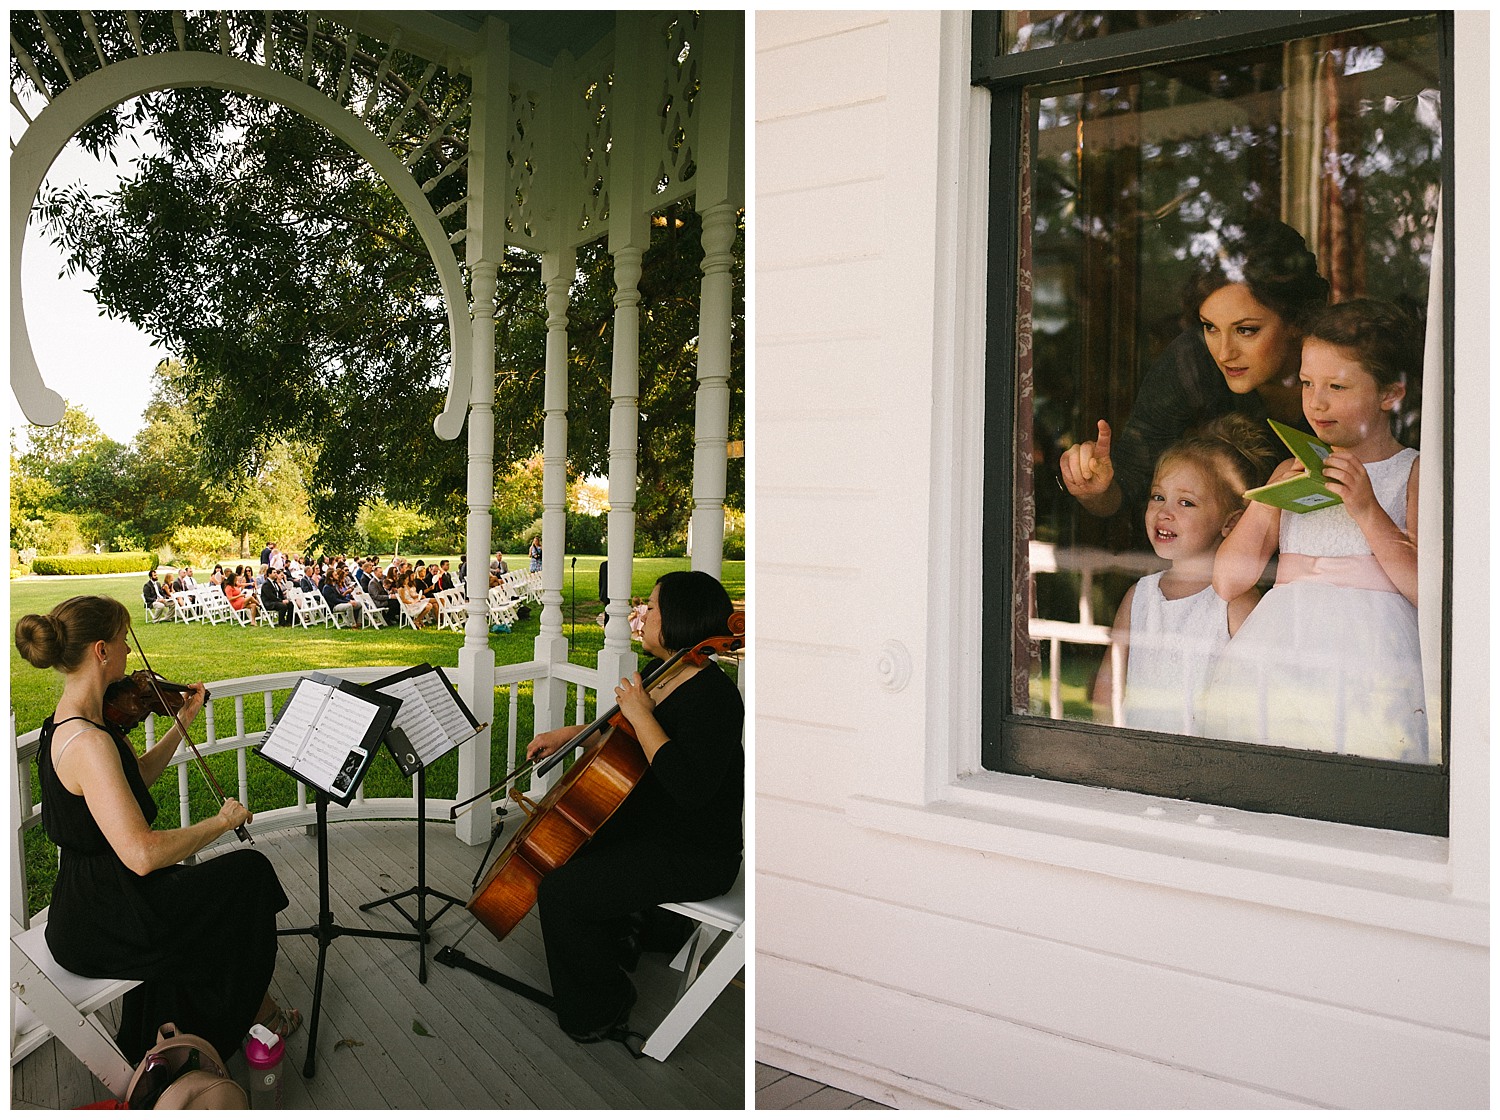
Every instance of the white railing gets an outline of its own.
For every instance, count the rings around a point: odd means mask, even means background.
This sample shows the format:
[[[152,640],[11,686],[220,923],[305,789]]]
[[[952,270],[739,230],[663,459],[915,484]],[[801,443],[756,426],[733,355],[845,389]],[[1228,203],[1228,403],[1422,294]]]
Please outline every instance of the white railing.
[[[1102,549],[1083,547],[1058,547],[1052,544],[1033,540],[1029,542],[1029,570],[1030,574],[1028,634],[1031,640],[1049,642],[1049,713],[1052,719],[1063,719],[1063,702],[1061,693],[1062,647],[1065,643],[1108,647],[1112,670],[1112,718],[1115,726],[1123,726],[1124,648],[1112,644],[1110,625],[1094,623],[1092,598],[1095,573],[1115,571],[1141,576],[1160,570],[1166,565],[1152,553],[1113,553]],[[1037,573],[1079,573],[1078,622],[1037,617],[1034,577]]]
[[[294,804],[257,807],[249,797],[248,754],[263,739],[263,730],[246,730],[245,703],[259,695],[267,727],[274,717],[276,692],[290,689],[308,672],[319,671],[358,683],[368,683],[407,667],[397,666],[291,671],[207,683],[211,696],[203,711],[204,727],[195,740],[203,757],[233,752],[237,759],[237,799],[256,815],[249,831],[259,833],[316,822],[316,811],[303,784],[297,783]],[[597,695],[596,670],[584,666],[531,661],[495,667],[495,688],[508,690],[505,748],[506,774],[515,768],[524,745],[518,742],[521,685],[556,678],[576,686],[575,722],[585,723],[590,691]],[[24,927],[28,925],[24,849],[26,832],[40,824],[40,804],[33,800],[33,768],[39,746],[40,728],[17,735],[13,708],[10,732],[14,749],[16,802],[11,861],[12,915]],[[328,808],[329,821],[353,819],[413,819],[416,814],[416,797],[366,798],[362,783],[347,808],[332,803]],[[189,768],[195,765],[191,752],[182,747],[169,764],[177,768],[180,820],[191,823]],[[453,799],[426,799],[425,819],[447,821]],[[147,747],[156,741],[156,718],[148,716],[145,725]],[[492,795],[494,801],[504,800],[507,789]],[[489,736],[481,740],[488,750]],[[456,670],[444,667],[451,677]]]

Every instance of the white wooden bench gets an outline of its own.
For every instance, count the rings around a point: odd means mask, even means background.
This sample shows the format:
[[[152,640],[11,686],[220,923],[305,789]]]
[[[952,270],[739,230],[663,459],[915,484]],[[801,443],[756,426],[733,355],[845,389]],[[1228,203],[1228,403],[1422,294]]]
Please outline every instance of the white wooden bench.
[[[684,915],[698,922],[697,928],[672,962],[672,966],[684,972],[676,1003],[642,1046],[642,1053],[660,1061],[665,1061],[685,1035],[744,966],[746,958],[745,897],[745,871],[744,866],[730,892],[716,898],[697,902],[663,904],[661,908]],[[716,941],[726,932],[728,936],[705,966],[703,961]]]

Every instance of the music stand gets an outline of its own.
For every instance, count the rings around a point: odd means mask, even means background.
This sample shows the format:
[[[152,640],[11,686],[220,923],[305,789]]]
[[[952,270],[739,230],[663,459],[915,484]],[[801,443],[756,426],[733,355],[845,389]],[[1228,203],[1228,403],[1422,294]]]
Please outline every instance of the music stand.
[[[362,912],[388,903],[414,927],[419,945],[419,981],[425,985],[427,978],[426,946],[430,927],[454,905],[463,906],[466,901],[426,886],[425,806],[426,798],[425,774],[427,767],[488,726],[477,722],[440,668],[425,663],[372,683],[369,687],[400,700],[401,706],[384,740],[403,775],[414,780],[417,804],[417,885],[361,905]],[[426,915],[426,900],[430,895],[445,903],[429,921]],[[401,899],[415,896],[417,913],[411,916],[400,904]]]
[[[346,927],[334,923],[329,896],[329,880],[327,858],[327,806],[331,796],[321,790],[315,790],[318,835],[319,921],[315,926],[277,931],[278,936],[310,934],[318,937],[318,956],[303,1076],[310,1079],[315,1075],[316,1045],[320,1021],[321,1003],[327,949],[334,939],[341,936],[420,942],[422,934]]]
[[[351,928],[335,924],[331,907],[328,864],[328,804],[332,799],[347,807],[364,776],[402,701],[329,675],[313,672],[299,681],[257,750],[261,757],[315,790],[318,844],[319,911],[317,925],[277,931],[278,936],[316,935],[319,947],[303,1077],[315,1076],[317,1040],[328,945],[340,935],[417,942],[419,934]]]

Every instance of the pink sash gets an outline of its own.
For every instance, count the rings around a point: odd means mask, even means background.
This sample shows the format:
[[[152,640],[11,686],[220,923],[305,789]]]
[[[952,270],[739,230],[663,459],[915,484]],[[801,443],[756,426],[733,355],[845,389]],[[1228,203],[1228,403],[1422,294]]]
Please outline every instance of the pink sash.
[[[1276,586],[1296,581],[1311,580],[1343,587],[1400,594],[1399,590],[1394,584],[1374,556],[1313,556],[1302,554],[1281,554],[1278,560]]]

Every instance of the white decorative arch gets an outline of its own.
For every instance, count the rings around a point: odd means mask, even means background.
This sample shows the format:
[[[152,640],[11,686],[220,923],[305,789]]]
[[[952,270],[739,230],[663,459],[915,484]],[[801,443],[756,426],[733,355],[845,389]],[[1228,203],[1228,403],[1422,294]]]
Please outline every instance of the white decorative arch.
[[[203,86],[237,91],[273,100],[324,126],[362,156],[389,186],[415,222],[440,277],[449,323],[452,363],[445,407],[433,423],[438,438],[451,441],[461,433],[466,414],[472,372],[468,301],[456,257],[428,200],[398,156],[352,113],[313,88],[285,74],[253,63],[202,52],[179,52],[168,55],[139,57],[114,63],[82,79],[57,96],[31,123],[11,154],[11,376],[13,391],[30,422],[49,426],[62,419],[64,400],[43,382],[27,330],[22,296],[21,265],[27,219],[49,168],[71,138],[94,117],[131,97],[157,90]]]

